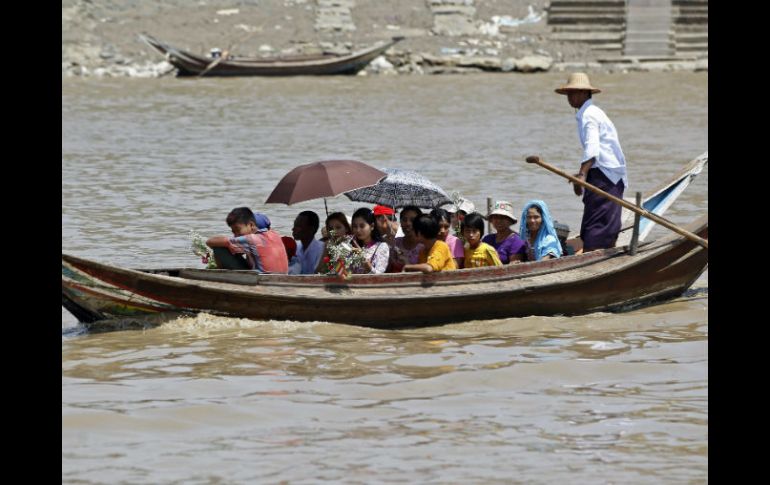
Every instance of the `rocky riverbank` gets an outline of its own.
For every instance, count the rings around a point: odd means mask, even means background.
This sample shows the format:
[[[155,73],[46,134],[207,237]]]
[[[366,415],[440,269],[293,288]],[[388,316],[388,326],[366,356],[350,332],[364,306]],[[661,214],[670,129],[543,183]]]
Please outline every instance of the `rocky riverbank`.
[[[397,35],[406,38],[369,65],[361,74],[437,74],[491,71],[510,72],[532,72],[554,70],[619,71],[646,70],[708,70],[708,58],[672,62],[667,60],[642,62],[626,59],[621,62],[600,62],[587,44],[553,41],[546,23],[546,0],[187,0],[62,0],[62,76],[155,77],[172,74],[175,69],[137,37],[139,33],[147,33],[190,52],[205,53],[216,47],[239,56],[262,56],[332,52],[345,54]]]

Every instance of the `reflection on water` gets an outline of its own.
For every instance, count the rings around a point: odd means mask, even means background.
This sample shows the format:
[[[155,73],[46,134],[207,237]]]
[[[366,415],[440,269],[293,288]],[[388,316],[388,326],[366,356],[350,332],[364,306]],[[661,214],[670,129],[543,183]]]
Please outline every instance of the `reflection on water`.
[[[708,463],[708,271],[684,295],[670,302],[616,314],[600,313],[576,317],[535,317],[466,322],[425,329],[387,331],[318,322],[251,321],[200,314],[104,322],[85,328],[62,309],[62,482],[316,482],[320,481],[487,482],[705,482]],[[323,213],[322,200],[289,206],[261,204],[280,177],[298,163],[327,158],[358,158],[376,165],[416,169],[449,190],[459,190],[483,209],[486,196],[510,200],[519,208],[530,198],[545,198],[559,220],[579,228],[581,205],[564,180],[522,162],[531,153],[568,170],[580,156],[573,111],[551,90],[566,78],[559,73],[533,76],[450,76],[441,78],[247,79],[64,81],[62,99],[62,251],[131,267],[196,266],[199,262],[187,249],[190,228],[207,235],[225,231],[224,217],[231,207],[247,204],[269,213],[279,231],[287,235],[295,213],[308,209]],[[632,190],[646,190],[708,148],[707,73],[593,75],[591,81],[605,89],[596,101],[615,121],[628,159]],[[666,213],[675,224],[688,222],[708,209],[708,168]],[[342,198],[329,200],[330,208],[351,212],[356,204]]]

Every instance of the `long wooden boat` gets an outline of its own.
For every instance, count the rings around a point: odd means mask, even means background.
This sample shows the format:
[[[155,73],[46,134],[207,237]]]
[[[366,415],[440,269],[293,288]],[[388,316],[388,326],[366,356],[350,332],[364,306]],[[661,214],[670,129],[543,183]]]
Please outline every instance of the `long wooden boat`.
[[[684,237],[672,233],[655,241],[640,243],[636,253],[631,255],[627,245],[551,260],[429,274],[413,273],[354,275],[346,281],[335,276],[257,274],[251,271],[189,269],[126,269],[62,253],[62,303],[80,322],[93,322],[102,319],[139,316],[168,312],[206,312],[211,314],[265,320],[325,321],[386,328],[432,325],[466,320],[537,315],[571,315],[624,309],[682,295],[708,266],[708,250]],[[694,160],[667,182],[642,199],[646,208],[659,216],[708,161],[707,152]],[[685,228],[707,240],[709,219],[705,214]]]
[[[355,74],[393,45],[400,41],[403,37],[394,37],[389,41],[380,42],[368,48],[345,55],[324,54],[313,56],[293,56],[266,58],[233,58],[223,59],[209,69],[214,59],[210,57],[199,55],[174,47],[146,34],[141,34],[140,38],[163,55],[169,63],[176,67],[178,76],[195,76],[205,72],[204,76],[279,76],[314,75]]]
[[[322,275],[262,275],[246,271],[184,269],[137,270],[121,268],[62,253],[62,304],[83,323],[106,318],[144,315],[161,312],[206,312],[212,314],[263,320],[327,321],[383,328],[430,325],[469,320],[534,315],[568,315],[617,310],[681,295],[708,266],[708,250],[682,236],[673,235],[642,244],[633,256],[624,246],[550,260],[492,267],[425,274],[405,273],[374,275],[355,275],[348,280]],[[708,237],[707,215],[687,226],[688,230],[704,238]]]

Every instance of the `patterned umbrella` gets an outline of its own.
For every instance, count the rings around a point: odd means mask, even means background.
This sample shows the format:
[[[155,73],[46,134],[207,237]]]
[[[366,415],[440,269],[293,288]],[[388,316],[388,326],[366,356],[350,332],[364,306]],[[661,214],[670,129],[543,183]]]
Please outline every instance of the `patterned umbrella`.
[[[422,175],[414,171],[391,168],[383,168],[381,169],[388,175],[376,185],[346,192],[344,193],[351,201],[367,202],[399,208],[409,205],[413,205],[423,208],[431,208],[452,202],[450,196],[439,186],[432,182]]]

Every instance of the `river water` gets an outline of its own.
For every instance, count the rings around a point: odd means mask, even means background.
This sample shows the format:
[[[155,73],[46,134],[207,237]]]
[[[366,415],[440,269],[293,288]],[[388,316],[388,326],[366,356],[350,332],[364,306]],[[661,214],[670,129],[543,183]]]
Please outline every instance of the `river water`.
[[[542,483],[569,480],[580,483],[705,483],[708,467],[708,271],[683,296],[673,301],[621,314],[597,313],[579,317],[535,317],[467,322],[420,330],[382,331],[321,322],[252,321],[209,316],[123,321],[86,330],[62,308],[62,481],[152,483],[343,482]],[[64,79],[62,89],[62,252],[131,267],[201,266],[188,249],[190,229],[206,235],[228,233],[224,218],[231,208],[243,205],[268,213],[279,232],[289,235],[293,217],[301,210],[325,211],[321,200],[291,206],[262,204],[279,179],[295,165],[323,159],[358,159],[379,167],[416,169],[450,192],[459,191],[484,211],[486,198],[510,200],[518,210],[531,198],[546,199],[554,217],[577,231],[583,206],[565,180],[523,160],[532,153],[571,173],[581,155],[572,107],[552,90],[566,80],[567,74],[493,75],[373,77],[113,80]],[[615,122],[629,165],[630,193],[650,189],[708,148],[708,73],[631,73],[591,76],[592,83],[605,91],[593,99]],[[685,223],[708,211],[708,167],[665,214],[674,223]],[[329,209],[350,212],[360,205],[343,197],[328,199]],[[649,238],[667,234],[659,227]]]

